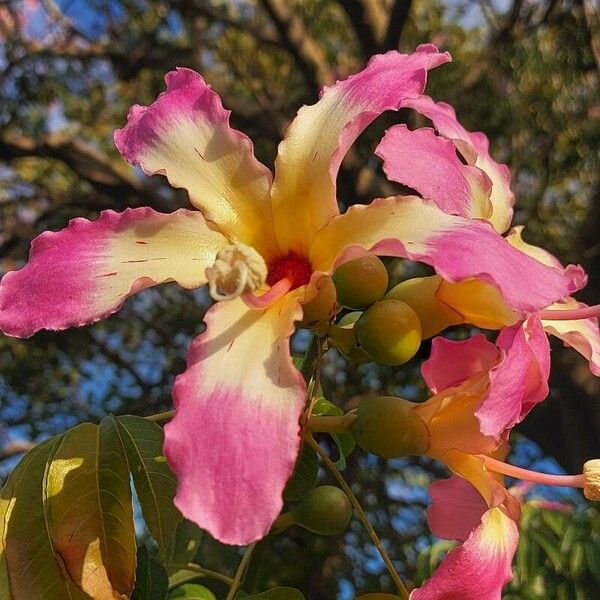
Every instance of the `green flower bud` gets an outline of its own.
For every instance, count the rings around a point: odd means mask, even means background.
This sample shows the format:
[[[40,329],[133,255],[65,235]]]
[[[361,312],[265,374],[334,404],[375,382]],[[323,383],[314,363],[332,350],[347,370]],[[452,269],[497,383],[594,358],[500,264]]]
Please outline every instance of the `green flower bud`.
[[[324,276],[316,282],[316,286],[318,290],[317,295],[310,301],[303,305],[303,318],[299,323],[299,327],[308,328],[314,328],[323,322],[327,322],[335,315],[336,309],[336,290],[332,278],[328,276]]]
[[[351,428],[351,432],[359,446],[363,449],[384,458],[390,458],[411,455],[420,455],[426,453],[429,445],[429,433],[425,424],[413,408],[418,405],[400,397],[388,396],[365,399],[357,409],[357,417]]]
[[[422,337],[421,323],[414,310],[403,302],[397,300],[385,299],[370,306],[357,321],[355,327],[356,336],[361,348],[377,362],[387,365],[400,365],[405,363],[413,357],[419,349]]]
[[[333,279],[337,292],[337,299],[340,304],[349,308],[362,308],[370,305],[380,299],[385,293],[388,283],[388,275],[384,265],[380,259],[372,254],[350,261],[337,268],[333,275]]]
[[[296,524],[314,533],[325,535],[337,535],[346,529],[350,522],[352,515],[352,507],[345,493],[335,486],[325,485],[315,488],[300,502],[292,512],[293,517]]]

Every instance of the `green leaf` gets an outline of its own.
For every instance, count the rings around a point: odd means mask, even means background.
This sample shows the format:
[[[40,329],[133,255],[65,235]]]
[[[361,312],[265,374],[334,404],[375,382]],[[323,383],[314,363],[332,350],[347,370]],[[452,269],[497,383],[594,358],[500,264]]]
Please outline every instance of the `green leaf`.
[[[173,590],[171,592],[168,597],[169,600],[216,600],[216,596],[207,588],[201,585],[188,583],[180,586]]]
[[[546,532],[531,529],[529,534],[542,548],[550,560],[556,573],[563,571],[562,556],[559,549],[555,544],[551,536]]]
[[[157,543],[161,556],[166,556],[169,548],[172,543],[182,516],[173,503],[177,482],[162,453],[163,441],[163,433],[161,427],[147,419],[135,416],[122,416],[117,418],[110,417],[117,424],[118,432],[124,448],[144,518],[150,532]]]
[[[133,590],[136,561],[135,535],[131,491],[127,465],[114,420],[108,417],[99,424],[84,423],[66,432],[57,447],[47,471],[46,502],[50,535],[56,552],[61,558],[73,581],[93,598],[129,596]]]
[[[165,600],[168,594],[169,582],[167,572],[162,564],[148,555],[146,546],[140,546],[137,555],[136,584],[130,600]]]
[[[202,530],[198,526],[186,519],[182,519],[177,526],[176,532],[167,551],[166,561],[167,569],[170,575],[179,570],[188,563],[193,560],[198,550],[203,534]]]
[[[586,554],[588,565],[590,572],[595,579],[600,583],[600,547],[597,540],[592,541],[586,541],[585,544]]]
[[[0,514],[5,516],[0,521],[0,563],[2,567],[0,573],[0,597],[4,599],[23,600],[78,600],[90,599],[71,580],[64,569],[62,563],[53,550],[44,503],[44,493],[46,471],[50,460],[61,439],[57,437],[45,441],[26,454],[10,475],[6,484],[0,493]]]
[[[297,589],[289,587],[277,587],[266,591],[244,597],[244,600],[304,600],[303,594]]]
[[[316,452],[307,445],[303,444],[294,469],[292,476],[288,482],[284,491],[283,496],[286,502],[301,500],[305,496],[313,489],[317,478],[318,470],[318,460]]]

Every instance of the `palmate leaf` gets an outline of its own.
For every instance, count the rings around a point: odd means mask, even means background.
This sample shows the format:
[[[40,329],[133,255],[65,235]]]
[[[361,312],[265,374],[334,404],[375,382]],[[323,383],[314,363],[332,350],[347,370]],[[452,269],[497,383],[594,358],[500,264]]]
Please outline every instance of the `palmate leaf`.
[[[0,598],[19,600],[77,600],[90,599],[70,579],[63,566],[62,562],[53,549],[43,495],[48,465],[61,439],[53,438],[35,447],[21,461],[11,474],[0,495],[0,546]]]
[[[158,544],[159,552],[163,558],[168,557],[174,543],[175,534],[183,517],[173,503],[176,487],[176,480],[162,453],[163,435],[161,427],[145,418],[133,416],[109,417],[115,424],[125,452],[136,490],[144,519],[152,536]]]
[[[47,468],[46,507],[51,538],[56,552],[61,558],[72,580],[93,598],[129,597],[133,588],[136,562],[135,535],[132,502],[128,470],[114,420],[107,418],[99,425],[84,423],[70,430],[63,435]]]

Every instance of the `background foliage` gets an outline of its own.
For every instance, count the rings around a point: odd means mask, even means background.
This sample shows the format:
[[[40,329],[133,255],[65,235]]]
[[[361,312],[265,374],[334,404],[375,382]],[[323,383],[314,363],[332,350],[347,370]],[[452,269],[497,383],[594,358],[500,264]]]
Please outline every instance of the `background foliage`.
[[[467,128],[487,132],[496,158],[509,164],[517,197],[516,224],[526,224],[526,239],[551,249],[565,262],[582,262],[589,272],[591,282],[581,299],[597,303],[600,298],[600,36],[597,3],[586,0],[353,0],[257,1],[177,0],[3,0],[0,7],[0,273],[23,265],[31,239],[43,230],[63,228],[72,216],[95,217],[101,209],[148,205],[165,212],[189,205],[184,192],[170,189],[161,177],[147,178],[130,168],[115,150],[111,137],[133,103],[149,104],[162,89],[164,72],[183,65],[200,71],[233,111],[233,124],[255,140],[257,156],[270,167],[284,130],[301,104],[315,102],[320,88],[362,67],[372,54],[390,49],[412,50],[419,43],[431,41],[451,51],[455,62],[432,73],[427,91],[435,98],[450,102]],[[99,423],[107,413],[146,415],[169,409],[173,376],[183,370],[187,344],[199,332],[208,297],[167,286],[131,298],[120,313],[94,326],[58,333],[42,332],[26,342],[0,336],[0,476],[6,477],[24,448],[84,421]],[[373,592],[389,586],[382,564],[356,521],[345,535],[328,539],[294,530],[261,543],[249,574],[256,591],[276,585],[296,585],[311,599],[350,598],[354,589]],[[383,462],[357,453],[350,455],[345,472],[405,575],[417,583],[440,558],[439,545],[433,545],[423,521],[427,482],[445,473],[429,460]],[[587,598],[596,584],[599,525],[597,513],[585,508],[576,495],[567,497],[575,512],[559,512],[552,524],[534,507],[525,512],[525,541],[517,556],[518,575],[506,598]],[[580,358],[556,346],[550,396],[519,429],[542,450],[523,442],[515,459],[525,465],[551,455],[567,471],[578,472],[586,459],[600,456],[600,387]],[[367,365],[355,369],[330,353],[322,371],[325,396],[347,411],[365,391],[424,398],[417,365],[429,350],[424,346],[417,360],[397,370]],[[385,128],[399,117],[386,115],[368,129],[345,161],[338,180],[339,200],[346,206],[393,192],[371,151]],[[204,535],[194,552],[205,567],[231,573],[240,558],[236,549],[220,546]],[[138,556],[138,581],[150,576],[152,556]],[[563,545],[569,527],[579,528],[571,546]],[[389,262],[390,273],[398,277],[404,265]],[[407,112],[398,118],[416,126],[415,116]],[[221,595],[220,583],[203,581]],[[299,350],[307,341],[300,335],[294,342]]]

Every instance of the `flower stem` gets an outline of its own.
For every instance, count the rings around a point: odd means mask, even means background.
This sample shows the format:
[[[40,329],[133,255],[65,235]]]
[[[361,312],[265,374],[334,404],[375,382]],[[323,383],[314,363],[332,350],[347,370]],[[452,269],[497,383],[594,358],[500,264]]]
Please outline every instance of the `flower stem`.
[[[151,421],[158,423],[164,423],[169,421],[173,418],[174,414],[174,410],[167,411],[147,416],[145,418]]]
[[[305,440],[308,444],[320,457],[322,461],[331,474],[336,480],[347,496],[368,534],[381,556],[388,570],[390,576],[397,587],[401,600],[408,600],[409,596],[408,591],[394,567],[390,558],[381,541],[370,522],[367,515],[349,486],[335,465],[316,441],[311,433],[306,433]]]
[[[249,562],[253,552],[256,545],[256,541],[247,547],[243,555],[230,587],[229,591],[227,595],[226,600],[233,600],[238,589],[239,589],[244,573]]]
[[[307,426],[308,430],[315,432],[328,433],[347,433],[357,417],[355,413],[350,412],[340,416],[331,416],[311,415]]]
[[[598,317],[600,317],[600,305],[594,305],[596,306],[584,307],[570,310],[550,309],[543,310],[538,313],[539,318],[543,320],[577,320]]]

